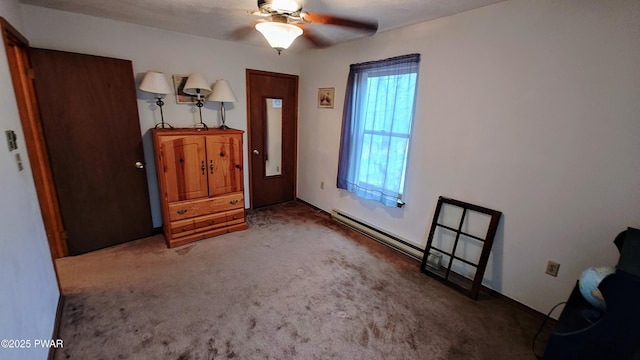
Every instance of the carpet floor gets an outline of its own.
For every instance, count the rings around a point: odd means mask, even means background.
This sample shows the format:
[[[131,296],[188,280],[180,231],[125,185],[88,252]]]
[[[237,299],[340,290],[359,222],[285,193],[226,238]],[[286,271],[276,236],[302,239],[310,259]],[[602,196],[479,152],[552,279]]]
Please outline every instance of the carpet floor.
[[[332,221],[328,215],[299,202],[291,202],[248,212],[249,229],[204,240],[169,250],[160,235],[77,256],[58,259],[56,265],[65,301],[60,321],[59,338],[64,340],[64,348],[56,350],[54,359],[170,359],[174,360],[249,359],[507,359],[535,359],[531,349],[531,342],[541,322],[540,318],[484,293],[475,301],[421,273],[418,262]]]

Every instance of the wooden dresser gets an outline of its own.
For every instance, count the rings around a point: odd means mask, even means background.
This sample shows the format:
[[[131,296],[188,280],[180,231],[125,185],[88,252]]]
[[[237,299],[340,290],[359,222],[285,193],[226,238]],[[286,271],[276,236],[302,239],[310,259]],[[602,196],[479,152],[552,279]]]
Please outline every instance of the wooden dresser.
[[[181,246],[187,243],[233,231],[243,230],[247,228],[244,215],[244,188],[242,143],[243,131],[231,129],[226,130],[214,129],[192,129],[152,129],[155,151],[159,190],[160,190],[164,233],[169,247]]]

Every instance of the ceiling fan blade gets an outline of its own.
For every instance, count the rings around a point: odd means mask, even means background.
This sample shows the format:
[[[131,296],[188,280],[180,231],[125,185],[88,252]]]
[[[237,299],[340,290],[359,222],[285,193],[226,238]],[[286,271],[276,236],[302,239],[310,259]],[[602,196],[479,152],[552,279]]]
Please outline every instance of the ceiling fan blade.
[[[328,47],[333,44],[320,36],[317,35],[311,30],[308,29],[310,28],[301,24],[297,26],[300,26],[303,30],[303,34],[302,36],[311,43],[314,47],[319,48],[324,48]]]
[[[338,17],[330,15],[315,13],[305,13],[307,12],[301,14],[304,21],[311,24],[325,24],[334,25],[353,28],[363,30],[369,32],[374,33],[378,30],[378,25],[377,21],[364,21],[345,18]]]

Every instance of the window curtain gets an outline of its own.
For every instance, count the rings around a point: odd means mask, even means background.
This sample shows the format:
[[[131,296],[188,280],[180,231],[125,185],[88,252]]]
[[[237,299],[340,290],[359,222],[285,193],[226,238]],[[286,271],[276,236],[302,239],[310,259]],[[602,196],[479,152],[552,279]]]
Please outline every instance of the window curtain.
[[[346,89],[338,169],[337,187],[353,193],[362,198],[378,201],[387,206],[403,206],[402,196],[408,151],[409,140],[414,113],[417,76],[420,58],[420,54],[412,54],[382,60],[357,64],[351,64]]]

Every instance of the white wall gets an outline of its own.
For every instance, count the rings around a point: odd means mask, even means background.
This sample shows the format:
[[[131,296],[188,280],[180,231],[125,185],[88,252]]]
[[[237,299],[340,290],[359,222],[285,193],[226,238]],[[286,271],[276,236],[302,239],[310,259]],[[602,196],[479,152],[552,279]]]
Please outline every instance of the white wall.
[[[283,52],[280,56],[268,46],[256,47],[222,41],[88,16],[27,5],[22,5],[22,12],[26,27],[25,34],[33,47],[52,49],[132,60],[138,85],[147,70],[163,71],[169,80],[172,74],[187,75],[192,72],[199,72],[212,83],[221,78],[228,80],[238,100],[235,104],[225,103],[226,113],[226,122],[228,126],[246,131],[247,125],[245,69],[253,69],[299,75],[300,68],[299,56],[292,52]],[[138,99],[141,131],[143,136],[153,219],[156,227],[162,224],[151,138],[148,130],[160,121],[160,115],[151,94],[138,91]],[[165,98],[164,120],[174,126],[191,127],[200,121],[195,105],[177,104],[173,95]],[[203,121],[210,127],[219,126],[219,103],[205,103],[202,111]],[[248,171],[245,171],[245,203],[248,208]],[[247,158],[247,139],[245,133],[245,163]]]
[[[33,339],[51,339],[59,296],[59,290],[38,203],[16,102],[4,47],[0,41],[0,81],[3,85],[0,90],[0,185],[2,196],[0,203],[0,282],[2,289],[0,296],[0,339],[17,339],[30,340],[33,346]],[[0,346],[0,359],[46,359],[49,349],[5,349]],[[22,32],[23,24],[17,0],[0,1],[0,15]],[[8,129],[15,131],[18,138],[18,149],[10,152],[5,141],[5,133]],[[25,166],[23,171],[19,171],[15,159],[15,154],[19,154]]]
[[[615,265],[618,255],[612,241],[617,234],[629,226],[640,227],[640,70],[640,2],[633,0],[512,0],[449,17],[375,35],[367,39],[304,54],[300,82],[300,101],[298,197],[324,210],[341,209],[424,247],[438,196],[442,195],[500,210],[504,213],[484,284],[543,313],[567,298],[582,270],[591,265]],[[335,186],[342,111],[349,64],[416,52],[421,54],[417,109],[406,184],[406,205],[404,209],[385,208],[369,201],[358,200]],[[336,87],[336,109],[318,109],[316,103],[317,88]],[[548,259],[562,264],[557,279],[543,274]],[[320,181],[325,181],[325,190],[320,189]]]

